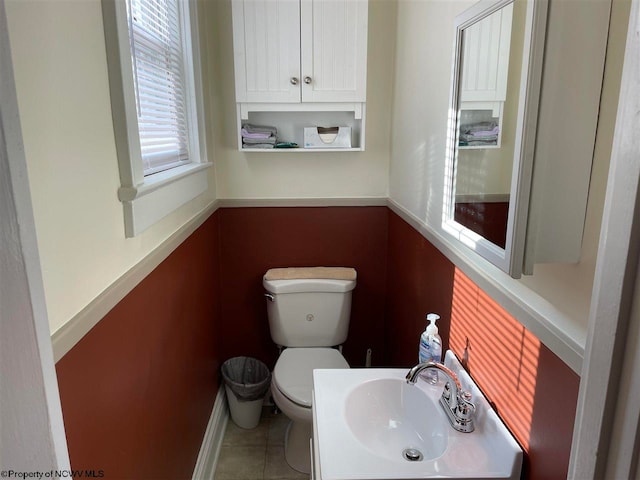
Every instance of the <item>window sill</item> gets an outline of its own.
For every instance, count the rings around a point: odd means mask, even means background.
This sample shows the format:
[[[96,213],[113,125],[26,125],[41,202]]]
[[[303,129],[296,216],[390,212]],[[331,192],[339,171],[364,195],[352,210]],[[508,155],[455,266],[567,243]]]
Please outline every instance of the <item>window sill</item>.
[[[213,164],[209,163],[197,163],[183,166],[145,177],[144,182],[136,186],[121,186],[118,191],[118,198],[123,203],[125,224],[125,236],[129,238],[134,237],[176,209],[204,192],[208,189],[208,169]]]

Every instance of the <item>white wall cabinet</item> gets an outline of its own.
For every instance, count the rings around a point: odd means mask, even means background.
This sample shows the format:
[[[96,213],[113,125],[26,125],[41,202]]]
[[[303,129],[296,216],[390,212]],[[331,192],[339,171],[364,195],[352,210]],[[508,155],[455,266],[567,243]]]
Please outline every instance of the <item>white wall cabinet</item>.
[[[236,101],[238,105],[239,127],[243,121],[251,120],[252,112],[260,112],[260,119],[270,121],[265,112],[279,112],[273,119],[286,124],[276,125],[280,131],[291,131],[293,127],[282,112],[296,112],[295,138],[282,138],[283,141],[295,141],[302,138],[300,127],[300,112],[339,112],[336,121],[344,117],[344,112],[351,112],[354,121],[349,125],[354,133],[353,146],[362,151],[364,144],[364,105],[366,99],[368,0],[232,0]],[[331,116],[322,115],[323,126],[347,126],[343,125],[331,125]],[[314,126],[316,114],[310,114],[308,126]]]
[[[237,102],[300,102],[300,0],[232,0],[233,15],[234,59]]]
[[[233,0],[234,44],[236,84],[236,102],[366,102],[367,25],[368,5],[366,0]]]

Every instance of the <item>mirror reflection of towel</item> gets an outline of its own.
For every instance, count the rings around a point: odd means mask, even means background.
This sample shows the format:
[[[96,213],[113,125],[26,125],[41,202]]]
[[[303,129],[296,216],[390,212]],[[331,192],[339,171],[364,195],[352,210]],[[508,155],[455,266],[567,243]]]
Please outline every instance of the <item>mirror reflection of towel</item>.
[[[495,121],[486,121],[484,122],[480,122],[469,124],[465,124],[461,125],[460,130],[469,133],[491,130],[498,127],[498,123]]]
[[[489,122],[481,122],[473,124],[461,125],[460,130],[459,144],[462,146],[474,146],[493,145],[497,144],[499,132],[499,127],[496,121],[491,121]]]

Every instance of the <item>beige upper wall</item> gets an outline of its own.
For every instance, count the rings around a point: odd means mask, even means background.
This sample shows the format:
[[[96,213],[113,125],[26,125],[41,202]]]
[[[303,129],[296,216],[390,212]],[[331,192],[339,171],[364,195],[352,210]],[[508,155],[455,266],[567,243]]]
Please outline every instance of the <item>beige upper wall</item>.
[[[101,7],[101,0],[7,0],[7,13],[21,119],[51,332],[55,332],[216,198],[216,177],[211,170],[208,192],[185,205],[134,239],[124,239],[122,206],[117,197],[119,178],[112,122]],[[198,1],[200,15],[209,161],[215,158],[220,198],[385,197],[388,191],[389,138],[395,23],[395,3],[388,0],[371,1],[368,76],[367,151],[362,153],[249,156],[235,150],[235,114],[230,0]]]
[[[429,179],[443,178],[448,116],[453,42],[454,38],[453,21],[456,16],[472,5],[473,1],[402,0],[398,2],[395,76],[392,115],[392,145],[390,169],[390,197],[420,219],[426,220],[427,216],[434,218],[441,216],[440,208],[435,209],[434,204],[442,198],[444,181],[429,183]]]
[[[455,16],[475,2],[430,0],[401,0],[398,4],[398,30],[393,111],[392,146],[390,173],[390,197],[428,225],[439,225],[441,219],[446,131],[453,42],[453,23]],[[602,211],[612,140],[628,16],[628,1],[614,1],[613,6],[602,100],[592,173],[581,261],[576,264],[558,264],[536,265],[534,275],[517,280],[508,278],[500,281],[518,283],[526,286],[531,292],[544,298],[573,322],[568,328],[583,344],[587,325]],[[588,2],[567,2],[563,7],[574,8],[577,14],[592,4],[601,11],[607,0],[595,0]],[[568,35],[572,26],[566,23],[562,27]],[[547,55],[553,55],[553,45],[547,45]],[[575,88],[568,85],[555,85],[555,88]]]
[[[395,2],[390,0],[372,0],[369,4],[369,22],[366,129],[366,151],[339,153],[249,153],[238,151],[233,56],[231,9],[231,0],[207,1],[206,16],[211,35],[208,40],[215,48],[211,51],[210,64],[214,65],[217,84],[214,99],[216,106],[216,116],[210,119],[216,134],[216,158],[217,190],[219,198],[283,198],[386,197],[388,193],[388,182],[390,139],[390,113],[392,97],[393,65],[395,30]]]
[[[41,0],[37,1],[7,0],[7,12],[20,115],[51,331],[55,332],[128,270],[142,260],[156,247],[215,199],[215,180],[211,172],[209,191],[185,205],[137,237],[125,240],[122,205],[117,198],[119,176],[112,122],[101,6],[100,0]]]

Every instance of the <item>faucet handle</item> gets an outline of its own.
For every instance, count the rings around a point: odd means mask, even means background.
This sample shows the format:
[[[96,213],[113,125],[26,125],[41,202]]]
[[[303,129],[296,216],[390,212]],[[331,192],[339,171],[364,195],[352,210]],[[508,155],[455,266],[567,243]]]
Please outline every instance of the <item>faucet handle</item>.
[[[441,396],[443,401],[447,402],[446,403],[453,412],[458,402],[458,392],[454,396],[452,393],[453,388],[451,382],[447,381],[445,385]]]
[[[474,404],[469,402],[458,404],[457,409],[457,417],[461,420],[471,420],[475,412],[476,408]]]
[[[475,405],[471,403],[467,403],[457,406],[457,415],[458,419],[465,421],[473,420],[472,419],[475,412]]]
[[[469,391],[462,391],[460,394],[460,400],[457,406],[457,416],[462,420],[468,420],[472,419],[476,409],[475,405],[471,402],[472,396]]]
[[[451,386],[449,381],[448,380],[445,384],[442,394],[442,396],[445,400],[449,401],[451,397]]]

